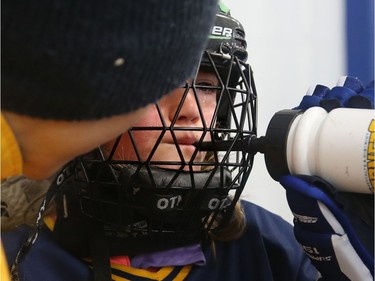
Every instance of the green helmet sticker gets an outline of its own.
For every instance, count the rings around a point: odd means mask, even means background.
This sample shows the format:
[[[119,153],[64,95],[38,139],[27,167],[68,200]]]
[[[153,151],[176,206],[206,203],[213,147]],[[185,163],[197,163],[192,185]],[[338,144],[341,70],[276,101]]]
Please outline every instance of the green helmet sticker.
[[[225,13],[223,14],[228,14],[230,13],[230,9],[225,5],[223,1],[219,1],[218,6],[221,12]]]

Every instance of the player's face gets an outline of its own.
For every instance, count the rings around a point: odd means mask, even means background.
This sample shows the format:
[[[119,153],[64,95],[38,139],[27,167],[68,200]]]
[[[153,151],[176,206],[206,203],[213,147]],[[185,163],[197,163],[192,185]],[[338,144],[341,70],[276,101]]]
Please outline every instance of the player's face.
[[[132,131],[123,135],[115,153],[114,159],[123,160],[146,161],[146,160],[157,161],[162,161],[203,162],[206,152],[199,152],[195,153],[196,148],[192,145],[202,137],[204,127],[210,127],[217,101],[217,90],[209,89],[197,89],[197,96],[200,104],[201,110],[199,110],[195,96],[191,88],[182,102],[185,90],[184,88],[177,88],[159,100],[159,113],[156,106],[150,107],[144,115],[134,126]],[[196,85],[205,86],[218,86],[218,80],[215,74],[204,72],[199,72],[196,81]],[[175,169],[179,169],[181,165],[164,165],[160,163],[159,167]],[[172,127],[174,128],[173,133],[168,130],[163,131],[161,127]],[[107,151],[112,148],[113,141],[105,146]],[[137,130],[136,127],[147,127],[152,129],[146,130]],[[133,134],[133,139],[137,149],[135,149],[129,133]],[[205,141],[210,139],[209,133],[204,136]],[[193,170],[199,170],[201,166],[193,166]],[[156,142],[161,139],[160,144],[154,149]],[[178,130],[178,128],[187,128],[190,130]],[[179,149],[175,146],[177,142]],[[183,169],[187,170],[188,166]]]

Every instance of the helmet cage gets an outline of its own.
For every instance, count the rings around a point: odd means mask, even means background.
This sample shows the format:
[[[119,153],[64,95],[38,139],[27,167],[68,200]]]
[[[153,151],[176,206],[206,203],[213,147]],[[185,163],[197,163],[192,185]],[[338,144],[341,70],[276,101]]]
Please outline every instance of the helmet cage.
[[[204,233],[223,227],[230,220],[235,205],[244,187],[252,167],[254,155],[247,152],[231,150],[237,142],[256,136],[256,93],[250,66],[232,56],[225,72],[220,71],[221,63],[218,68],[217,59],[207,51],[203,56],[211,65],[210,71],[216,74],[220,85],[214,87],[196,84],[196,78],[183,86],[184,92],[173,119],[170,124],[166,121],[158,102],[155,105],[159,114],[161,126],[147,127],[132,127],[126,133],[118,137],[111,151],[104,151],[102,147],[91,153],[78,158],[72,164],[74,171],[74,180],[69,183],[76,189],[82,213],[104,225],[122,232],[123,237],[168,237],[187,241],[201,238]],[[193,93],[202,122],[200,127],[179,127],[177,121],[187,95]],[[205,119],[197,92],[202,89],[216,90],[217,94],[217,103],[211,123]],[[153,160],[153,156],[166,134],[171,135],[179,157],[173,160]],[[178,132],[193,131],[200,134],[200,138],[195,144],[195,149],[190,159],[185,159],[179,144]],[[156,131],[160,133],[152,149],[147,156],[141,155],[136,135],[140,132],[147,133]],[[137,160],[116,159],[115,155],[121,140],[126,135],[130,138]],[[196,157],[208,134],[213,148],[208,159],[197,161]],[[224,140],[229,140],[233,143],[228,150],[223,152],[215,149],[215,143]],[[204,71],[209,70],[206,62]],[[227,199],[230,193],[232,199]]]

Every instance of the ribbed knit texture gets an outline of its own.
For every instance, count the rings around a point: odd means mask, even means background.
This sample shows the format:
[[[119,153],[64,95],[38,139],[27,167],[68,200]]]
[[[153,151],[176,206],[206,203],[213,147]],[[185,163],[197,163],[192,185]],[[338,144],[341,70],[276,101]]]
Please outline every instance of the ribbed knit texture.
[[[68,120],[96,119],[128,112],[152,102],[179,85],[193,73],[206,43],[216,10],[217,0],[127,0],[103,0],[87,1],[65,0],[3,0],[2,5],[2,109],[41,118]]]

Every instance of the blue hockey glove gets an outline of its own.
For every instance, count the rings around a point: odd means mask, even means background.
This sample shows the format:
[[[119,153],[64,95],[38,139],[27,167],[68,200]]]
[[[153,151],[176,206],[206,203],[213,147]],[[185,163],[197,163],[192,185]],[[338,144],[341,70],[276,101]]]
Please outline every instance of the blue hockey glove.
[[[322,276],[320,280],[348,280],[357,281],[374,280],[374,268],[373,249],[366,248],[358,236],[360,224],[355,228],[337,199],[335,188],[323,180],[316,177],[306,176],[294,176],[288,175],[281,178],[280,182],[286,190],[287,200],[294,217],[294,232],[297,239],[310,259]],[[318,85],[310,89],[307,95],[303,97],[299,106],[295,108],[305,110],[314,106],[320,106],[329,111],[340,107],[374,109],[374,84],[373,80],[365,89],[359,78],[349,77],[343,77],[338,80],[337,86],[331,89],[322,85]],[[342,194],[347,200],[353,194]],[[371,234],[373,239],[373,219]]]
[[[298,242],[302,245],[303,249],[322,276],[321,280],[329,280],[342,281],[346,280],[359,281],[369,281],[373,280],[374,265],[374,260],[363,246],[351,224],[345,215],[334,200],[330,191],[333,188],[323,180],[316,177],[304,176],[296,176],[286,175],[281,178],[280,182],[285,188],[289,206],[294,216],[294,233]]]
[[[331,89],[322,85],[317,85],[309,89],[308,93],[303,98],[299,106],[294,109],[301,109],[305,110],[314,106],[320,106],[327,110],[328,112],[335,108],[343,107],[354,108],[374,109],[374,80],[365,88],[360,80],[356,77],[344,76],[339,79],[336,86]]]

